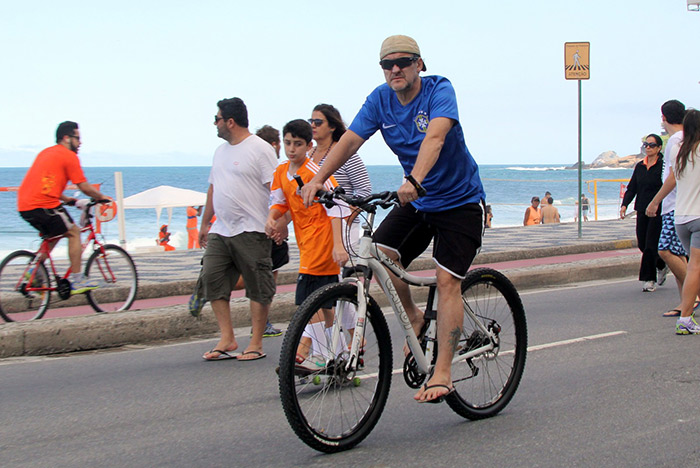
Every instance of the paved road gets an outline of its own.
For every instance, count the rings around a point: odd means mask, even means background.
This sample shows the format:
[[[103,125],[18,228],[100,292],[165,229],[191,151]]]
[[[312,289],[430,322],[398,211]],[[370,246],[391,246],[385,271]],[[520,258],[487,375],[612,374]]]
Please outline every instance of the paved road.
[[[630,280],[525,292],[522,297],[528,314],[529,338],[531,349],[521,387],[508,408],[498,417],[474,423],[456,416],[446,405],[418,405],[412,402],[413,391],[403,384],[401,375],[395,376],[386,410],[375,430],[356,450],[334,455],[320,455],[298,441],[285,421],[278,396],[274,369],[281,339],[266,339],[268,358],[254,363],[202,362],[199,356],[217,340],[213,339],[62,357],[14,358],[0,361],[0,467],[144,466],[460,466],[545,467],[578,466],[650,467],[654,466],[697,467],[700,463],[697,435],[700,430],[697,392],[700,381],[700,337],[677,337],[672,332],[673,320],[660,317],[661,312],[672,306],[678,295],[669,284],[652,293],[641,293],[638,282]],[[390,319],[396,356],[401,345],[395,319]],[[567,342],[584,336],[592,339]]]

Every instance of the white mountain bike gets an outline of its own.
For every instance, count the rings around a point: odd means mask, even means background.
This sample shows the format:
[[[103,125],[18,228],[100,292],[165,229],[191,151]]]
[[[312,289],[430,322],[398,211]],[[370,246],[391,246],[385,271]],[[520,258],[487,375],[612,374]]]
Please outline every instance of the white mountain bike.
[[[364,197],[350,197],[337,190],[333,193],[319,192],[320,202],[330,206],[340,199],[365,211],[364,233],[352,267],[345,270],[343,282],[322,287],[305,300],[295,313],[286,332],[280,355],[279,386],[284,412],[293,430],[301,440],[316,450],[330,453],[350,449],[367,437],[379,419],[388,397],[393,371],[392,345],[389,329],[382,311],[370,294],[370,285],[373,277],[384,291],[403,329],[410,351],[403,364],[404,381],[412,388],[419,388],[431,375],[437,352],[435,305],[437,301],[436,277],[420,277],[409,274],[378,249],[370,237],[377,207],[387,208],[397,203],[396,193],[385,192]],[[455,390],[443,399],[461,417],[480,419],[496,415],[509,403],[519,385],[526,360],[527,332],[525,313],[519,296],[513,285],[503,274],[488,268],[478,268],[468,273],[461,286],[464,309],[464,319],[459,343],[452,361],[452,377]],[[429,288],[423,331],[417,336],[391,282],[387,268],[410,285]],[[356,314],[355,329],[344,329],[345,314]],[[334,304],[334,313],[324,314],[318,310]]]

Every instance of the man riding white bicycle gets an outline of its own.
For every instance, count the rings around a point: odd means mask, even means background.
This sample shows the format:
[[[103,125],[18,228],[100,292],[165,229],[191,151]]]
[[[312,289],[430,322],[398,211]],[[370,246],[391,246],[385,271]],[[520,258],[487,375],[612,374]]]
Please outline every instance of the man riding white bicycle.
[[[97,200],[103,200],[108,198],[88,183],[81,166],[77,153],[81,144],[78,123],[67,121],[59,125],[56,132],[56,145],[45,149],[39,153],[18,189],[18,210],[22,218],[39,231],[40,235],[50,237],[64,235],[68,240],[68,251],[72,273],[70,279],[73,294],[79,294],[97,288],[96,284],[84,278],[81,269],[81,252],[80,229],[74,222],[61,203],[74,204],[77,200],[63,194],[69,180],[79,188],[84,194]],[[55,246],[56,240],[51,247]]]
[[[387,38],[381,46],[380,61],[386,81],[372,92],[346,132],[332,149],[316,176],[301,189],[304,202],[309,206],[325,180],[354,154],[377,130],[381,130],[386,143],[398,157],[407,178],[397,192],[402,206],[393,209],[374,234],[373,239],[390,258],[406,267],[433,242],[433,258],[437,265],[438,315],[438,355],[432,376],[413,398],[421,402],[439,401],[454,389],[451,376],[452,357],[458,346],[463,318],[461,283],[480,247],[484,224],[484,191],[478,173],[478,167],[466,146],[458,115],[456,97],[452,85],[446,78],[438,76],[419,76],[426,69],[417,44],[411,37],[399,35]],[[408,285],[390,273],[395,288],[417,335],[423,326],[423,313],[413,301]]]

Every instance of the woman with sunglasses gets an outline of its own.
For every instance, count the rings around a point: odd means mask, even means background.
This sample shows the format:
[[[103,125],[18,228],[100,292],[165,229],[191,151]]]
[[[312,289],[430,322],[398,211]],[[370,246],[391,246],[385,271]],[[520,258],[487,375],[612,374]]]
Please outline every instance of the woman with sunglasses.
[[[338,110],[334,106],[327,104],[319,104],[313,110],[312,115],[308,122],[312,125],[313,138],[316,143],[315,147],[307,154],[317,165],[321,166],[334,145],[347,130]],[[358,154],[354,154],[333,175],[339,186],[343,188],[348,195],[365,196],[372,193],[371,184],[365,165]],[[358,241],[360,231],[356,210],[348,219],[348,224],[352,223],[350,242],[352,246]],[[345,237],[345,227],[343,233]]]
[[[647,207],[663,184],[662,178],[663,162],[663,154],[661,153],[662,141],[661,137],[655,134],[649,134],[643,144],[646,154],[643,160],[637,163],[624,195],[620,211],[620,217],[625,218],[627,208],[631,201],[636,198],[634,208],[637,212],[636,223],[636,235],[639,248],[642,254],[639,276],[639,280],[643,282],[643,291],[652,292],[656,290],[657,270],[662,270],[665,266],[664,262],[659,258],[657,248],[662,225],[658,210],[655,217],[649,217],[645,213]]]
[[[307,120],[311,124],[313,138],[316,143],[313,149],[309,152],[308,157],[319,166],[323,165],[326,157],[345,132],[346,128],[339,112],[334,106],[327,104],[320,104],[314,107],[311,118]],[[343,188],[347,195],[366,196],[372,193],[371,183],[365,165],[358,154],[353,154],[333,175],[339,186]],[[342,229],[342,240],[352,261],[353,254],[358,251],[360,234],[360,219],[356,217],[360,210],[355,209],[349,217],[343,220]],[[343,318],[344,326],[351,336],[355,326],[356,316],[353,310],[346,310]]]

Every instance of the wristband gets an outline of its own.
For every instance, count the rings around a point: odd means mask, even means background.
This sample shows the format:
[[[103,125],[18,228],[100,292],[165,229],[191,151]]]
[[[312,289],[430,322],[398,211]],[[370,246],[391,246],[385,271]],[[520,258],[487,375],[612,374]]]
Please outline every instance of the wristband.
[[[405,176],[405,179],[414,186],[417,192],[418,196],[418,197],[422,197],[426,195],[427,193],[424,187],[417,181],[415,179],[410,173],[409,175]]]

